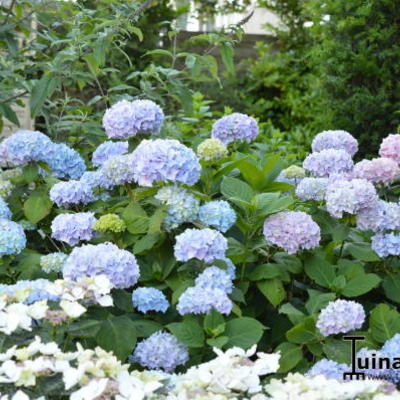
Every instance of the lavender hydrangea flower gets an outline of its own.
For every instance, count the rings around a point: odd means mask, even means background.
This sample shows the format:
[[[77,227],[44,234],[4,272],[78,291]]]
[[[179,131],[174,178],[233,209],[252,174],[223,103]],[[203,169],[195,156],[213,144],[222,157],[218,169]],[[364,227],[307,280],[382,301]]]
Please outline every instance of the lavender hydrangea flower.
[[[189,355],[187,347],[180,343],[178,341],[172,334],[161,332],[156,332],[139,343],[136,347],[132,357],[130,357],[130,361],[139,363],[140,365],[149,369],[161,369],[167,372],[173,372],[177,366],[185,364],[189,360]]]
[[[382,234],[384,233],[378,233],[371,238],[371,244],[372,250],[376,252],[377,255],[383,258],[390,256],[400,256],[400,234],[390,233]]]
[[[340,364],[334,361],[326,359],[322,359],[315,363],[305,374],[305,376],[313,377],[315,376],[322,375],[329,379],[343,380],[343,372],[348,372],[351,368],[345,364]]]
[[[354,301],[352,301],[337,299],[339,300],[331,301],[320,313],[316,325],[323,336],[328,336],[333,334],[344,333],[354,330],[360,329],[364,322],[365,318],[365,313],[362,305]]]
[[[154,182],[162,181],[163,182],[175,182],[189,185],[193,185],[199,180],[201,167],[195,153],[191,150],[176,140],[166,139],[157,139],[155,140],[143,140],[132,154],[134,178],[137,183],[141,186],[152,186]]]
[[[392,159],[397,162],[398,165],[400,165],[400,134],[391,134],[382,140],[381,146],[380,144],[379,155],[382,157],[384,157]]]
[[[29,289],[30,291],[29,295],[24,301],[25,304],[31,304],[35,302],[43,300],[58,301],[59,299],[58,297],[48,292],[47,289],[53,283],[46,279],[37,279],[35,280],[20,280],[15,283],[16,284],[10,285],[5,284],[1,285],[0,283],[0,293],[6,293],[13,296],[16,291]]]
[[[174,253],[177,260],[182,261],[188,261],[189,259],[196,258],[211,264],[214,260],[223,259],[228,246],[226,238],[218,231],[206,228],[207,229],[187,229],[181,234],[176,237],[176,243],[174,247]]]
[[[331,183],[328,187],[325,196],[327,210],[334,218],[342,218],[343,213],[356,214],[364,209],[374,207],[378,201],[378,196],[375,188],[372,183],[362,179],[354,179],[350,181],[340,180]]]
[[[103,243],[96,245],[84,245],[74,248],[64,266],[63,273],[64,278],[69,278],[75,281],[82,276],[96,276],[101,274],[105,274],[116,288],[128,288],[136,284],[140,275],[139,268],[134,255],[127,251],[120,249],[112,243]]]
[[[149,100],[136,100],[132,102],[122,100],[113,105],[113,106],[105,112],[103,119],[103,126],[109,138],[123,139],[135,136],[139,133],[159,133],[164,119],[164,114],[159,106],[155,103]]]
[[[192,222],[196,220],[200,205],[200,200],[188,193],[185,189],[173,186],[161,188],[155,196],[156,199],[160,200],[163,204],[168,205],[168,216],[164,219],[163,224],[164,228],[168,231],[176,228],[184,222]]]
[[[83,240],[91,240],[95,233],[93,227],[96,222],[96,219],[93,212],[82,212],[81,213],[69,214],[60,214],[53,219],[51,227],[52,231],[52,237],[57,240],[65,242],[72,246],[73,246]]]
[[[398,178],[400,174],[400,169],[396,162],[389,158],[377,158],[370,160],[363,160],[355,165],[353,170],[353,174],[355,178],[365,179],[371,182],[376,183],[388,183]]]
[[[64,253],[60,252],[54,252],[56,253],[51,253],[40,257],[40,265],[43,271],[47,273],[56,272],[61,272],[68,257],[68,255]]]
[[[155,311],[165,313],[169,307],[169,303],[165,295],[159,290],[155,288],[151,287],[140,287],[142,288],[135,289],[132,293],[132,298],[133,306],[143,313],[147,313],[149,311]]]
[[[196,278],[195,283],[196,288],[202,288],[219,289],[223,291],[228,294],[232,293],[233,287],[232,279],[227,271],[215,266],[212,266],[207,268]]]
[[[86,169],[84,161],[77,151],[72,149],[66,145],[61,143],[52,143],[43,155],[41,160],[46,162],[51,169],[54,176],[60,179],[66,178],[73,179],[78,179],[82,176]]]
[[[325,193],[329,183],[329,180],[326,178],[308,178],[303,178],[296,188],[296,195],[302,200],[310,200],[321,201],[324,199]]]
[[[86,171],[82,176],[80,179],[80,182],[85,184],[88,186],[92,189],[99,188],[107,189],[111,189],[114,185],[111,181],[108,180],[104,173],[102,169],[94,171]]]
[[[180,315],[193,314],[209,314],[213,308],[214,309],[222,314],[230,315],[233,305],[225,291],[217,288],[194,286],[186,289],[181,295],[176,308]]]
[[[312,153],[307,156],[303,163],[303,167],[308,171],[317,176],[322,177],[327,177],[331,174],[336,173],[346,173],[351,171],[353,167],[353,161],[349,153],[348,154],[345,150],[327,149],[316,153]]]
[[[49,137],[38,131],[20,130],[5,139],[1,144],[2,152],[6,162],[14,166],[23,165],[33,161],[38,161],[43,159],[43,156],[47,154],[53,144]]]
[[[0,257],[4,255],[14,255],[18,254],[25,248],[26,244],[26,237],[23,228],[18,224],[14,222],[7,219],[0,219]]]
[[[91,188],[86,183],[79,181],[71,180],[67,182],[60,182],[54,185],[51,189],[49,194],[52,201],[58,206],[67,206],[75,204],[87,204],[94,201],[94,196]]]
[[[96,167],[101,167],[106,161],[112,157],[124,154],[128,152],[128,142],[118,142],[106,141],[97,147],[97,149],[93,152],[92,157],[92,164]]]
[[[400,334],[397,333],[390,339],[385,342],[381,349],[380,354],[384,357],[386,357],[392,360],[395,358],[399,357],[400,351]],[[394,383],[400,382],[400,371],[397,369],[390,369],[389,371],[385,370],[385,377],[388,375],[390,381]]]
[[[12,214],[7,204],[1,196],[0,197],[0,219],[11,219]]]
[[[208,202],[200,207],[198,216],[201,223],[205,225],[210,226],[222,232],[225,232],[233,226],[236,221],[236,213],[229,204],[229,203],[223,200],[217,200]]]
[[[378,232],[386,230],[400,230],[400,204],[396,203],[379,200],[373,207],[364,209],[360,211],[357,215],[357,227],[362,230],[371,230],[375,232]]]
[[[319,245],[320,239],[321,238],[319,226],[314,222],[310,215],[303,212],[289,211],[285,211],[270,216],[265,220],[263,233],[267,242],[282,248],[290,254],[294,254],[303,249],[307,250],[312,249]]]
[[[381,377],[381,379],[385,379],[388,374],[389,376],[391,371],[387,369],[373,368],[372,360],[373,358],[377,359],[385,357],[385,356],[381,351],[377,350],[371,350],[367,348],[363,348],[357,352],[357,367],[356,369],[360,372],[366,373],[368,377],[372,377],[374,378]],[[363,367],[362,370],[359,366],[359,362],[361,367]]]
[[[134,173],[131,153],[126,155],[114,156],[106,161],[101,168],[100,171],[108,185],[113,186],[121,185],[132,182],[134,179]]]
[[[255,119],[247,115],[239,113],[234,113],[223,117],[217,120],[213,125],[211,134],[213,138],[219,139],[222,143],[226,145],[236,140],[243,140],[249,142],[255,139],[259,133],[259,129],[257,123]]]
[[[320,133],[315,136],[312,142],[312,152],[319,152],[323,150],[330,149],[343,150],[352,156],[358,151],[358,143],[356,139],[349,133],[345,131],[341,130],[328,130]]]

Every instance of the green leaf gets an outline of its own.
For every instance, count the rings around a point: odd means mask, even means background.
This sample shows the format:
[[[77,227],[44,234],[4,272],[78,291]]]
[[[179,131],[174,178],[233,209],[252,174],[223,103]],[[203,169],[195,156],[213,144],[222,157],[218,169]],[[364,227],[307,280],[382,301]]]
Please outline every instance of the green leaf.
[[[252,160],[245,156],[238,164],[238,168],[245,179],[253,188],[258,189],[262,189],[265,185],[265,178],[262,170]]]
[[[163,326],[157,322],[150,320],[135,320],[134,319],[133,324],[135,327],[136,333],[139,338],[143,337],[147,337],[154,333],[163,329]]]
[[[387,276],[386,276],[383,282],[383,287],[386,297],[393,301],[400,303],[400,274],[391,274]]]
[[[270,279],[278,277],[282,274],[282,266],[281,266],[277,264],[264,264],[256,267],[254,269],[249,275],[249,279],[253,281],[255,281],[265,279]]]
[[[153,248],[155,244],[159,241],[162,236],[160,233],[152,233],[146,235],[139,240],[134,244],[133,250],[134,254],[140,254],[144,252]]]
[[[354,297],[359,296],[366,293],[370,291],[377,286],[381,282],[381,278],[375,274],[365,274],[356,277],[352,279],[347,283],[342,292],[343,295],[349,297]]]
[[[227,70],[228,74],[232,75],[235,73],[234,62],[233,63],[234,50],[229,43],[222,43],[220,46],[220,51],[222,60]]]
[[[226,323],[225,334],[229,339],[227,346],[232,347],[237,346],[246,349],[259,342],[263,334],[264,326],[260,322],[255,319],[248,317],[241,317],[230,320]]]
[[[368,262],[372,262],[379,261],[380,259],[376,253],[372,250],[370,244],[368,243],[351,243],[346,247],[346,251],[348,251],[355,259]]]
[[[19,127],[20,125],[18,117],[14,110],[6,103],[0,103],[0,114],[1,114],[12,123],[18,126]]]
[[[52,208],[52,203],[48,195],[44,193],[32,193],[30,197],[25,201],[24,206],[24,213],[26,217],[31,223],[35,224],[47,216],[50,212]]]
[[[349,364],[351,359],[351,344],[349,341],[337,340],[329,338],[323,346],[323,350],[328,358],[339,363]],[[363,343],[362,341],[358,343]],[[363,345],[360,346],[364,347]]]
[[[326,307],[329,302],[335,300],[336,296],[334,293],[322,293],[316,290],[310,289],[308,290],[307,291],[309,296],[309,300],[305,303],[305,306],[309,314],[313,314],[319,311],[325,307]]]
[[[147,233],[149,226],[149,219],[146,213],[142,207],[138,203],[132,202],[123,210],[121,217],[126,222],[127,229],[130,233],[135,234]]]
[[[137,36],[140,42],[144,41],[143,40],[143,34],[141,30],[139,28],[135,27],[131,27],[130,30],[132,32]]]
[[[203,324],[204,330],[211,335],[215,335],[218,331],[218,335],[224,331],[220,332],[219,333],[222,325],[224,329],[225,327],[225,322],[224,318],[220,313],[213,309],[210,313],[205,316]]]
[[[91,338],[95,336],[98,332],[101,326],[102,321],[96,320],[87,319],[71,323],[67,326],[68,334],[74,337],[85,338]]]
[[[132,295],[125,290],[121,289],[114,289],[112,294],[114,305],[121,310],[127,312],[132,312],[133,310]]]
[[[276,306],[284,300],[286,296],[285,290],[280,279],[275,278],[273,279],[266,280],[257,283],[257,287],[262,293],[270,302],[274,306]]]
[[[219,348],[221,348],[228,343],[229,339],[227,336],[220,336],[216,338],[210,338],[206,340],[206,342],[209,346]]]
[[[285,210],[291,205],[292,205],[294,201],[292,197],[288,196],[282,196],[278,193],[262,193],[255,196],[256,202],[257,210],[260,215],[265,216]]]
[[[92,53],[83,57],[87,64],[91,73],[96,77],[99,73],[100,72],[98,59],[94,53]]]
[[[297,343],[300,344],[312,342],[317,340],[318,336],[315,326],[315,322],[312,317],[308,317],[301,323],[293,327],[293,328],[286,332],[286,336],[289,341],[293,343]]]
[[[149,234],[154,233],[161,232],[161,225],[167,214],[164,208],[165,207],[161,207],[156,210],[154,214],[149,218],[148,231]]]
[[[373,339],[380,343],[383,343],[387,340],[393,337],[395,334],[400,332],[400,314],[395,310],[390,308],[387,304],[380,304],[374,308],[371,313],[369,323],[370,321],[370,328]]]
[[[229,177],[224,177],[221,184],[221,191],[224,196],[232,201],[237,203],[239,199],[239,206],[242,202],[251,204],[250,203],[255,193],[251,187],[246,183],[238,179]]]
[[[40,80],[36,82],[32,89],[30,102],[31,116],[33,118],[40,114],[42,107],[44,103],[53,93],[59,84],[59,80],[55,77],[44,75]]]
[[[304,268],[307,275],[312,279],[318,284],[325,287],[330,287],[334,280],[336,276],[335,274],[335,270],[334,266],[330,265],[325,259],[320,256],[315,254],[305,260]]]
[[[282,353],[279,361],[280,369],[279,367],[278,373],[285,373],[289,371],[295,367],[299,363],[303,357],[302,348],[294,344],[287,342],[283,342],[273,351]]]
[[[305,316],[305,314],[301,311],[296,308],[291,304],[289,303],[284,303],[279,309],[279,313],[287,315],[287,316],[292,323],[292,324],[296,325],[300,323],[304,320]]]
[[[201,348],[204,344],[205,337],[202,328],[196,320],[192,319],[177,323],[171,323],[166,326],[170,331],[177,339],[181,343],[191,348]]]
[[[99,330],[96,336],[96,340],[99,346],[108,351],[113,351],[116,356],[123,362],[133,350],[136,343],[136,332],[134,322],[126,316],[116,316],[103,321]]]

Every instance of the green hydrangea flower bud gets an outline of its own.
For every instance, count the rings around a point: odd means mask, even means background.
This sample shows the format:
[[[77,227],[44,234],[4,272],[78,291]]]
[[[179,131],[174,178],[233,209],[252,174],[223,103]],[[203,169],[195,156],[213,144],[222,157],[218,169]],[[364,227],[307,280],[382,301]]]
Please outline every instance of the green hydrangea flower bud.
[[[54,272],[61,272],[66,261],[68,257],[69,256],[61,252],[54,252],[56,253],[51,253],[40,258],[40,265],[43,271],[47,273]]]
[[[0,196],[3,197],[8,197],[11,193],[13,189],[14,186],[13,185],[10,181],[0,178]]]
[[[123,232],[126,228],[126,224],[125,223],[118,215],[114,214],[108,214],[101,216],[97,221],[93,227],[93,229],[99,231],[104,232],[108,231],[112,232],[117,233]]]
[[[218,139],[211,138],[205,140],[198,146],[197,150],[197,154],[200,159],[207,161],[216,160],[227,156],[228,152],[227,147]]]
[[[291,166],[284,170],[284,174],[286,178],[293,179],[295,178],[300,179],[305,177],[306,175],[305,170],[301,167],[294,165]]]

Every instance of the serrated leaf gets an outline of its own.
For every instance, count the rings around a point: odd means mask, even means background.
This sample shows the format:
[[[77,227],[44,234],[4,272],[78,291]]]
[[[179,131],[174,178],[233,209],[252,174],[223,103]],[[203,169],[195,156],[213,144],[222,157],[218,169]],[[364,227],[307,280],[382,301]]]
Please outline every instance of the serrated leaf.
[[[273,352],[280,352],[281,356],[279,360],[279,368],[278,373],[285,373],[289,371],[295,367],[299,363],[303,357],[302,348],[294,344],[287,342],[282,342]]]
[[[201,348],[204,344],[205,337],[202,329],[198,322],[194,320],[187,320],[182,322],[171,323],[166,326],[169,331],[176,337],[179,342],[191,348]]]
[[[31,223],[36,224],[48,215],[51,211],[52,207],[52,203],[48,195],[44,193],[32,193],[30,197],[25,201],[24,206],[24,213],[26,217]]]
[[[356,277],[348,281],[342,292],[343,295],[349,297],[354,297],[362,295],[370,291],[377,286],[378,286],[381,281],[381,279],[378,275],[374,274],[365,274]]]
[[[400,315],[396,310],[392,309],[386,304],[380,304],[372,310],[369,321],[370,323],[370,328],[373,339],[380,343],[383,343],[387,340],[393,337],[396,333],[400,333]]]
[[[257,283],[257,287],[273,306],[277,306],[279,304],[284,300],[286,296],[286,292],[284,288],[280,279],[274,278],[275,279],[270,279],[258,282]]]
[[[229,337],[229,342],[228,340],[227,346],[232,347],[237,346],[246,349],[250,347],[254,344],[258,343],[262,336],[265,328],[260,322],[255,319],[248,317],[240,317],[231,320],[226,323],[225,331],[225,335]]]

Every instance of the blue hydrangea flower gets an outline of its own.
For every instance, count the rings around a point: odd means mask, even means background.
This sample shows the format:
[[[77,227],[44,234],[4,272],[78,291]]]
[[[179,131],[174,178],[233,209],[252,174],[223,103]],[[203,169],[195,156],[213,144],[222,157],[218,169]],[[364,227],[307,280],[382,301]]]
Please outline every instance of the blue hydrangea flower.
[[[257,123],[255,119],[247,115],[239,113],[234,113],[227,116],[225,116],[217,120],[213,125],[211,134],[213,138],[219,139],[222,143],[226,145],[236,140],[243,140],[249,142],[255,139],[259,133],[259,129]]]
[[[321,311],[317,321],[316,326],[323,336],[328,336],[333,334],[344,333],[354,330],[360,329],[365,319],[365,313],[362,305],[354,301],[350,301],[338,299],[338,300],[329,302],[329,304],[323,309]]]
[[[83,276],[96,276],[101,274],[105,274],[116,288],[128,288],[136,284],[139,278],[139,268],[135,256],[128,251],[120,249],[112,243],[103,243],[96,245],[83,245],[79,247],[75,247],[71,253],[64,266],[63,273],[64,278],[68,278],[75,280]]]
[[[0,219],[0,256],[7,255],[14,255],[18,254],[25,248],[26,244],[26,237],[23,228],[18,224],[12,221],[5,219]]]
[[[186,289],[181,295],[176,308],[180,315],[193,314],[209,314],[213,308],[214,309],[222,314],[230,315],[233,305],[225,291],[217,288],[194,286]]]
[[[96,167],[101,167],[104,163],[106,161],[112,157],[124,154],[128,152],[128,142],[118,142],[106,141],[97,147],[97,149],[93,152],[92,157],[92,164]]]
[[[312,178],[308,177],[303,179],[296,188],[296,195],[302,200],[308,200],[323,201],[329,182],[328,178]]]
[[[67,206],[77,204],[87,204],[94,201],[94,195],[90,186],[83,182],[74,180],[71,180],[67,182],[60,182],[54,185],[51,189],[49,194],[52,201],[58,206]]]
[[[66,178],[71,179],[78,179],[82,176],[86,169],[84,161],[78,152],[64,144],[60,143],[52,143],[42,157],[42,161],[45,161],[51,169],[54,176],[60,179]]]
[[[199,214],[199,219],[204,225],[211,226],[216,229],[222,232],[226,232],[230,228],[233,226],[236,221],[236,213],[229,204],[229,203],[223,200],[217,200],[208,202],[200,207]]]
[[[349,133],[345,131],[341,130],[331,130],[327,131],[323,131],[315,136],[312,142],[312,152],[319,152],[323,150],[329,149],[344,150],[352,156],[358,151],[358,143],[356,139]]]
[[[305,376],[313,377],[315,376],[322,375],[329,379],[343,380],[343,373],[351,371],[350,366],[344,364],[340,364],[334,361],[326,359],[322,359],[314,364],[305,374]]]
[[[159,133],[164,119],[164,115],[160,107],[150,100],[138,100],[131,102],[124,100],[122,100],[113,105],[110,109],[107,110],[103,118],[103,126],[109,138],[123,139],[135,136],[139,133]]]
[[[391,376],[391,371],[387,369],[373,368],[372,359],[375,358],[375,361],[386,356],[379,350],[371,350],[367,348],[363,348],[357,352],[357,360],[356,369],[361,372],[367,373],[367,376],[376,378],[377,377],[381,377],[381,379],[385,379],[388,375]],[[360,362],[361,369],[358,364]],[[358,359],[362,359],[359,362]],[[377,364],[378,368],[379,366],[378,362]]]
[[[181,234],[176,237],[176,243],[174,247],[174,253],[177,260],[182,261],[188,261],[189,259],[196,258],[211,264],[214,260],[223,259],[228,246],[226,238],[218,231],[206,228],[208,229],[187,229]]]
[[[226,263],[226,267],[225,271],[227,272],[229,276],[232,281],[235,280],[236,276],[236,267],[232,261],[229,258],[225,257],[220,259]]]
[[[142,288],[135,289],[132,293],[132,298],[133,306],[143,313],[147,313],[149,311],[154,311],[161,312],[165,313],[169,307],[169,303],[165,295],[159,290],[155,288],[149,287],[140,287]]]
[[[364,230],[371,230],[375,232],[380,232],[386,230],[400,230],[400,204],[392,202],[387,202],[380,199],[373,207],[364,209],[360,211],[357,215],[357,228]]]
[[[52,284],[49,280],[45,279],[37,279],[35,280],[21,280],[16,283],[12,285],[0,284],[0,294],[5,293],[9,295],[13,295],[17,290],[21,290],[30,289],[30,294],[24,302],[26,304],[31,304],[35,302],[43,300],[57,301],[60,299],[52,294],[51,294],[45,289]]]
[[[0,197],[0,219],[11,219],[12,214],[7,204],[1,196]]]
[[[68,257],[68,255],[64,253],[60,252],[55,252],[40,257],[40,265],[43,271],[47,273],[56,272],[61,272]]]
[[[134,178],[137,183],[141,186],[151,186],[156,182],[175,182],[189,185],[193,185],[199,180],[201,168],[197,156],[193,151],[176,140],[168,139],[157,139],[155,140],[143,140],[132,154]]]
[[[83,240],[91,240],[95,233],[93,227],[96,222],[96,219],[93,212],[82,212],[81,213],[69,214],[60,214],[53,219],[51,227],[52,233],[52,237],[57,240],[65,242],[72,246],[73,246]]]
[[[383,357],[387,357],[392,360],[399,357],[400,351],[400,334],[397,333],[390,339],[385,342],[381,349],[380,353]],[[388,375],[390,381],[394,383],[400,383],[400,370],[396,369],[392,369],[388,371],[385,369],[385,375]]]
[[[109,184],[114,186],[121,185],[134,181],[134,174],[132,158],[131,154],[126,155],[114,156],[106,161],[103,165],[100,170],[103,175],[104,175],[106,182],[109,182]]]
[[[17,166],[26,164],[32,161],[36,161],[43,160],[43,158],[50,150],[53,144],[49,137],[38,131],[20,130],[5,139],[1,144],[1,152],[5,158],[7,163]]]
[[[400,234],[391,233],[381,234],[383,233],[378,233],[371,238],[371,245],[372,249],[379,255],[377,256],[384,258],[390,256],[400,256]]]
[[[94,171],[87,171],[81,176],[80,181],[88,186],[92,189],[99,188],[109,189],[113,187],[114,185],[113,183],[108,180],[104,173],[102,169]]]
[[[375,188],[372,183],[362,179],[354,179],[350,181],[344,180],[340,180],[330,183],[326,191],[325,197],[327,210],[334,218],[342,218],[344,213],[355,214],[359,213],[363,209],[374,207],[378,201],[378,196]]]
[[[219,289],[223,291],[228,294],[232,293],[233,287],[232,279],[227,271],[215,266],[212,266],[207,268],[196,278],[195,283],[196,288],[202,288]]]
[[[143,367],[156,370],[161,369],[167,372],[173,372],[177,366],[185,364],[188,360],[189,356],[187,347],[180,343],[178,341],[171,333],[156,332],[142,341],[137,345],[130,361],[139,363]]]
[[[174,186],[161,188],[156,195],[155,198],[161,201],[163,204],[168,205],[168,216],[164,219],[163,224],[167,231],[177,228],[180,225],[185,222],[193,222],[197,217],[200,205],[200,200],[188,193],[185,189]]]
[[[308,171],[317,176],[322,177],[329,177],[329,175],[337,173],[346,173],[351,171],[353,167],[353,161],[349,153],[344,150],[327,149],[316,153],[312,153],[307,156],[303,163],[303,167]]]

